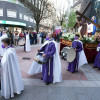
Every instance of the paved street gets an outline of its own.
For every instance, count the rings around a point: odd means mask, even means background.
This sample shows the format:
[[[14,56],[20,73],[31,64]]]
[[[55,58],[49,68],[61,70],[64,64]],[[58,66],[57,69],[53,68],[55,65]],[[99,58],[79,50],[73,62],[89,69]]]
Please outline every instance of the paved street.
[[[20,84],[20,77],[17,72],[19,72],[17,67],[15,71],[14,69],[17,65],[13,55],[13,49],[10,53],[10,49],[6,52],[3,58],[2,57],[4,49],[8,49],[10,45],[14,46],[18,57],[19,67],[21,73],[22,81],[24,85],[24,89],[20,95],[14,94],[14,98],[10,98],[9,100],[100,100],[100,71],[98,68],[94,68],[93,63],[96,56],[96,61],[97,65],[94,65],[99,67],[99,61],[100,57],[95,55],[100,52],[100,0],[0,0],[0,60],[2,69],[1,71],[3,78],[0,74],[0,82],[2,78],[2,83],[6,84],[6,92],[4,91],[5,98],[10,97],[6,93],[13,94],[9,92],[17,91],[21,89]],[[86,60],[84,54],[85,52],[87,59],[87,61],[92,63],[86,64],[78,68],[78,71],[73,73],[66,71],[73,68],[68,69],[68,62],[64,60],[60,57],[61,63],[61,70],[63,82],[59,83],[51,84],[47,85],[42,79],[42,72],[31,76],[28,73],[29,70],[34,61],[33,58],[35,58],[37,54],[37,50],[43,45],[39,42],[43,43],[48,40],[51,44],[44,50],[47,51],[52,48],[52,54],[55,50],[55,46],[51,43],[53,38],[58,44],[58,50],[62,49],[67,46],[74,48],[76,52],[79,52],[79,54],[76,54],[75,62],[74,62],[69,66],[72,67],[74,66],[76,61],[80,59],[79,63],[76,64],[82,65]],[[26,43],[26,51],[30,51],[30,48],[29,44],[31,44],[31,52],[24,52],[24,46],[18,46]],[[47,65],[43,72],[47,72],[46,69],[50,71],[46,74],[48,74],[52,73],[52,68],[47,68]],[[1,95],[1,89],[0,92],[0,100],[6,100]],[[71,52],[68,57],[72,57],[75,55]],[[49,81],[53,79],[52,75],[49,75],[50,78]],[[47,75],[43,75],[45,79],[48,78]],[[59,67],[57,64],[56,66],[59,71]],[[9,53],[12,57],[10,60]],[[44,54],[43,56],[49,56],[49,54],[47,55]],[[16,87],[13,91],[12,87]],[[58,55],[55,55],[56,60]],[[59,72],[56,69],[55,73]],[[50,57],[51,61],[52,63],[52,57]],[[18,87],[15,85],[19,83]],[[84,48],[84,52],[80,52],[83,50]],[[11,63],[7,62],[11,60]],[[37,68],[37,64],[35,67]],[[16,81],[15,83],[14,78]],[[59,64],[58,62],[54,60]],[[47,63],[50,64],[50,62]],[[1,81],[0,84],[1,86]]]
[[[32,51],[29,53],[27,53],[23,51],[24,49],[23,48],[17,49],[17,52],[20,65],[20,68],[22,75],[23,78],[36,79],[40,79],[41,77],[41,73],[37,75],[31,76],[30,77],[27,73],[33,61],[33,57],[35,57],[37,53],[37,49],[41,47],[38,45],[34,46],[32,46]],[[87,80],[87,79],[81,70],[80,69],[79,73],[71,74],[71,73],[66,71],[67,69],[68,63],[65,61],[61,59],[62,66],[62,70],[63,80]],[[21,58],[26,57],[31,58],[31,60],[24,60]]]
[[[23,47],[16,48],[17,53],[20,65],[20,68],[23,79],[23,82],[25,86],[25,90],[23,91],[21,95],[15,95],[15,98],[9,99],[10,100],[100,100],[100,72],[95,69],[92,68],[92,64],[88,65],[85,65],[80,68],[79,73],[75,73],[73,74],[69,72],[66,71],[68,64],[65,60],[64,62],[61,58],[62,68],[63,82],[61,83],[52,84],[48,86],[45,85],[43,81],[40,80],[41,76],[41,73],[33,76],[29,76],[27,73],[33,61],[33,57],[35,57],[37,48],[38,49],[39,47],[40,49],[40,45],[35,45],[37,46],[32,46],[32,52],[29,53],[23,52]],[[24,60],[21,58],[26,57],[32,58],[29,60]],[[2,98],[0,100],[4,100],[6,99]]]

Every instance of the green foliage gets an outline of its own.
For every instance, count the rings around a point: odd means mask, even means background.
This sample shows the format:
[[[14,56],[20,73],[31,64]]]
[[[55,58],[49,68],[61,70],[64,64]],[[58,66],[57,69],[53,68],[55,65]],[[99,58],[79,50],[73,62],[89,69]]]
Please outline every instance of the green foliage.
[[[63,22],[62,26],[65,30],[66,26],[66,22]]]
[[[65,13],[66,14],[61,15],[63,16],[63,21],[62,28],[65,29],[66,29],[66,18],[68,14],[67,10]]]
[[[71,11],[69,17],[68,26],[69,28],[73,28],[76,22],[76,13],[73,11]]]
[[[86,38],[80,40],[84,43],[90,43],[92,42],[88,39],[84,39]]]
[[[69,40],[69,37],[65,37],[64,35],[63,39],[68,40]]]

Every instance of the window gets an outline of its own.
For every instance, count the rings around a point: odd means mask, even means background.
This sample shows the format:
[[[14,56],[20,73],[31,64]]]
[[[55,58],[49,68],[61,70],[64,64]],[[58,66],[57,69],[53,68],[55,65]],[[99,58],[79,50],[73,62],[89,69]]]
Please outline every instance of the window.
[[[17,12],[13,10],[7,9],[7,17],[17,18]]]
[[[23,19],[23,17],[22,13],[19,13],[19,19]]]
[[[28,16],[26,15],[24,15],[24,20],[28,21]]]
[[[3,8],[0,8],[0,16],[3,16]]]
[[[30,17],[30,22],[33,22],[34,21],[33,18]]]
[[[34,23],[36,23],[35,19],[34,18]]]

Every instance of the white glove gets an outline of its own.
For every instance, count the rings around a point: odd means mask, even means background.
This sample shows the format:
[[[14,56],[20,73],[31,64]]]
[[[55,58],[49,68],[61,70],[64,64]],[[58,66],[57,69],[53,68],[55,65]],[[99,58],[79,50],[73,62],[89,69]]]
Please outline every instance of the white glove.
[[[99,52],[100,51],[100,47],[97,47],[97,52]]]

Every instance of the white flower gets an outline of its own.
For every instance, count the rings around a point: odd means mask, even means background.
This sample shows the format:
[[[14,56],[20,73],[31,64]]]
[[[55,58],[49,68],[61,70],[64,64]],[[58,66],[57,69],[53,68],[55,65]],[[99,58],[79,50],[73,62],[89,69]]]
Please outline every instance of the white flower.
[[[86,37],[86,40],[88,40],[88,37]]]
[[[75,36],[73,33],[72,36],[71,34],[69,38],[74,38]]]
[[[84,39],[86,36],[87,35],[84,35]]]
[[[92,39],[92,37],[89,37],[90,42]]]

